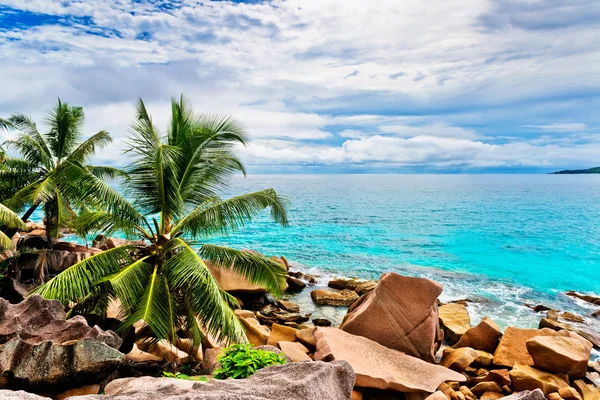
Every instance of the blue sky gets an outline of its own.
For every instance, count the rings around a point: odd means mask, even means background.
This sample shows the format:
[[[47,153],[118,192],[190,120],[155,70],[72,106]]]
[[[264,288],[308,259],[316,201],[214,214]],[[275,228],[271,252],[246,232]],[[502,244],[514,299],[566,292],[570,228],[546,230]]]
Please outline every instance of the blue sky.
[[[427,2],[416,0],[381,0],[376,3],[361,0],[215,1],[107,0],[0,0],[0,117],[21,110],[40,120],[58,96],[70,103],[85,106],[87,135],[105,128],[117,138],[114,148],[101,153],[98,161],[124,165],[123,144],[138,96],[146,101],[158,125],[166,127],[170,98],[183,92],[199,111],[235,114],[246,126],[253,143],[240,152],[252,172],[544,172],[557,169],[600,166],[600,3],[596,0],[451,0]]]

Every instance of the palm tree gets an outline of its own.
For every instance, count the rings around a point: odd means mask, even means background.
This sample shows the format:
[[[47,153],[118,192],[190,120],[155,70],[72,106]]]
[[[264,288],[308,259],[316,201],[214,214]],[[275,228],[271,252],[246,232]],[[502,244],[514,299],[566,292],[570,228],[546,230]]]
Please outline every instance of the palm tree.
[[[37,292],[48,299],[57,299],[64,303],[75,302],[82,312],[103,313],[110,299],[115,298],[121,302],[124,315],[122,330],[143,319],[156,341],[164,339],[176,343],[180,331],[200,344],[204,331],[224,341],[245,341],[245,333],[231,307],[239,306],[235,298],[220,289],[207,266],[208,261],[215,267],[232,269],[248,279],[251,283],[261,285],[274,294],[281,294],[285,285],[285,268],[275,261],[256,253],[199,242],[214,235],[225,234],[241,228],[262,210],[269,208],[272,219],[284,226],[288,225],[285,202],[272,188],[223,200],[218,195],[226,185],[230,175],[245,170],[234,152],[235,145],[246,144],[243,129],[233,118],[213,115],[196,115],[182,98],[172,100],[171,119],[166,137],[160,135],[140,98],[127,152],[135,156],[129,168],[128,195],[139,212],[137,216],[101,211],[92,211],[81,214],[75,224],[82,232],[111,234],[118,231],[145,241],[143,249],[125,245],[108,250],[86,259],[66,270],[38,288]]]
[[[11,209],[21,211],[28,207],[22,218],[25,222],[39,206],[43,207],[49,244],[59,235],[60,228],[64,227],[75,215],[72,209],[93,205],[104,199],[101,192],[107,190],[96,178],[111,178],[122,176],[122,172],[115,168],[84,165],[96,150],[108,145],[112,140],[108,132],[101,131],[82,142],[82,130],[84,119],[83,109],[79,107],[72,107],[58,99],[56,106],[48,112],[45,121],[49,129],[46,134],[41,134],[33,120],[24,114],[16,113],[6,120],[0,119],[0,129],[15,129],[21,131],[16,139],[5,141],[4,146],[20,154],[21,158],[17,158],[5,156],[0,171],[0,199]],[[65,184],[56,185],[62,179],[72,179],[68,172],[77,174],[87,173],[89,181],[103,188],[98,192],[92,193],[81,190],[71,190],[68,196],[62,188]],[[92,204],[86,204],[83,198],[92,199]],[[85,186],[90,189],[90,185]]]
[[[21,219],[11,210],[7,207],[0,203],[0,228],[9,228],[26,229],[25,225]],[[13,247],[11,239],[7,234],[0,230],[0,250],[4,250]]]

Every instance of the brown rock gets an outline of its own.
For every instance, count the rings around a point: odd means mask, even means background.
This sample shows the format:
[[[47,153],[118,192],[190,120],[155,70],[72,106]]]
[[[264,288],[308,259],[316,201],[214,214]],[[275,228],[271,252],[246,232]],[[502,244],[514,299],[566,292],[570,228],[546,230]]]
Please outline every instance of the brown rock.
[[[560,393],[556,392],[554,393],[550,393],[547,397],[548,400],[565,400],[558,394]]]
[[[375,289],[361,297],[349,309],[340,327],[344,331],[371,339],[388,348],[397,350],[430,362],[435,360],[434,353],[438,348],[441,341],[437,311],[437,298],[442,290],[442,285],[427,279],[403,276],[393,273],[388,273],[382,275]]]
[[[510,375],[513,387],[515,391],[519,391],[539,389],[546,395],[550,393],[558,391],[560,388],[569,386],[567,374],[553,374],[536,369],[527,365],[515,364],[514,368],[510,371]]]
[[[504,333],[494,354],[494,364],[502,366],[512,367],[515,363],[533,366],[533,359],[527,350],[526,341],[537,336],[568,336],[568,332],[557,332],[550,329],[524,329],[512,327],[508,327]]]
[[[309,351],[306,347],[301,344],[297,342],[279,341],[277,344],[284,354],[288,356],[293,362],[312,361],[312,359],[307,355]]]
[[[562,312],[564,313],[560,314],[560,317],[566,320],[579,323],[583,323],[585,322],[584,318],[578,315],[568,312]]]
[[[242,319],[246,318],[250,318],[257,319],[256,315],[253,311],[240,309],[235,309],[234,312],[238,318]]]
[[[442,391],[438,390],[433,393],[425,398],[425,400],[447,400],[449,399]]]
[[[133,348],[125,357],[129,360],[136,362],[148,362],[155,363],[162,362],[163,358],[147,352],[143,351],[138,348],[136,344],[134,344]]]
[[[470,329],[470,317],[466,308],[466,307],[460,304],[452,303],[439,307],[438,311],[440,322],[445,334],[445,336],[450,344],[454,344],[457,343],[465,332]]]
[[[64,400],[71,397],[89,395],[94,394],[98,394],[100,391],[100,385],[96,384],[92,384],[94,385],[89,385],[76,388],[68,390],[59,394],[55,396],[55,400]]]
[[[288,275],[286,278],[286,282],[288,286],[288,291],[294,292],[298,292],[302,290],[306,287],[306,283],[299,279]]]
[[[298,313],[300,310],[300,306],[297,304],[291,301],[283,300],[279,300],[277,303],[279,307],[280,307],[289,312],[294,313]]]
[[[240,321],[245,328],[248,340],[249,343],[255,346],[259,346],[267,344],[268,339],[270,335],[270,332],[268,328],[260,324],[256,318],[241,318]]]
[[[188,353],[182,351],[169,342],[165,340],[160,341],[155,343],[151,343],[147,341],[144,340],[136,342],[139,349],[141,350],[162,358],[168,361],[181,365],[188,363],[190,361],[190,357]]]
[[[485,392],[480,396],[480,400],[496,400],[505,397],[504,394],[495,392]]]
[[[351,395],[350,400],[363,400],[363,395],[361,391],[357,390],[352,390],[352,391]]]
[[[453,400],[466,400],[466,398],[464,394],[463,393],[454,391],[450,395],[450,399]]]
[[[595,305],[600,305],[600,297],[591,296],[587,295],[580,294],[574,291],[569,291],[565,293],[565,294],[572,297],[575,297]]]
[[[595,318],[600,317],[600,310],[598,310],[594,312],[590,315]]]
[[[491,370],[486,374],[470,380],[470,383],[476,384],[482,382],[496,382],[501,386],[510,385],[511,381],[508,369],[499,369],[497,370]]]
[[[218,369],[220,366],[217,359],[222,352],[223,348],[209,348],[205,349],[202,362],[200,365],[201,370],[207,374],[212,375],[216,369]]]
[[[549,328],[558,331],[566,330],[567,331],[576,333],[587,340],[593,344],[594,348],[600,349],[600,333],[597,332],[585,326],[580,324],[576,326],[565,322],[560,322],[546,318],[543,318],[540,322],[539,328]]]
[[[387,348],[367,338],[350,334],[336,328],[316,328],[314,334],[317,341],[317,350],[314,356],[315,360],[331,361],[336,360],[345,360],[349,362],[356,374],[356,386],[362,387],[410,392],[420,391],[433,392],[445,381],[454,381],[463,382],[467,379],[462,375],[440,366],[428,363],[395,350]]]
[[[574,378],[584,378],[592,347],[591,343],[582,338],[566,337],[547,337],[539,336],[531,339],[526,342],[527,349],[533,358],[535,367],[557,373],[565,373]],[[587,342],[587,347],[584,342]]]
[[[188,354],[193,357],[194,360],[198,362],[202,361],[203,355],[202,344],[194,344],[193,339],[189,338],[182,338],[177,340],[176,347],[183,352]]]
[[[573,385],[582,398],[584,400],[600,400],[600,389],[593,386],[594,385],[587,384],[582,380],[577,380],[573,382]]]
[[[374,280],[370,280],[368,281],[359,283],[356,288],[355,291],[359,296],[361,296],[374,290],[378,283],[379,282]]]
[[[465,369],[479,357],[479,353],[475,350],[470,348],[465,347],[457,349],[449,348],[444,349],[443,355],[441,360],[439,364],[443,366],[459,372]]]
[[[354,291],[348,290],[341,290],[341,291],[322,289],[318,289],[311,292],[311,297],[314,302],[319,305],[337,306],[348,307],[354,303],[359,297]]]
[[[460,386],[459,389],[460,392],[464,394],[464,396],[468,399],[474,400],[477,399],[477,398],[473,392],[466,386]]]
[[[340,278],[332,280],[328,281],[328,286],[334,289],[343,290],[350,290],[354,291],[356,289],[360,282],[356,279],[351,279]]]
[[[563,387],[558,390],[558,393],[563,399],[568,400],[582,400],[581,396],[580,395],[577,391],[577,390],[571,387]]]
[[[310,350],[314,350],[316,347],[316,341],[313,334],[312,329],[301,329],[295,332],[295,337],[297,341],[301,343]]]
[[[502,386],[497,383],[497,382],[490,381],[488,382],[481,382],[472,387],[471,390],[476,396],[481,396],[483,393],[488,392],[492,392],[501,393],[502,391]]]
[[[499,341],[502,336],[500,328],[492,319],[485,317],[478,325],[467,330],[462,336],[458,342],[454,347],[458,348],[461,347],[470,347],[477,350],[485,351],[492,354],[496,349]]]
[[[491,354],[487,352],[479,350],[478,351],[477,349],[478,355],[477,359],[472,363],[478,366],[488,366],[492,364],[494,358],[493,354]]]
[[[270,334],[267,341],[267,345],[276,346],[279,341],[288,341],[292,342],[295,341],[297,329],[277,324],[273,324],[271,330]]]

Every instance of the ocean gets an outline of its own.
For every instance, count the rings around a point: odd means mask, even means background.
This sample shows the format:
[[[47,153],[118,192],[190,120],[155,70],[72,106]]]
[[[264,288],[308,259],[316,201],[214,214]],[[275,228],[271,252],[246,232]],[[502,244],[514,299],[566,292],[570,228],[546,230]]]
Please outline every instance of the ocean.
[[[231,186],[229,195],[272,187],[290,199],[290,226],[284,229],[269,221],[267,212],[244,230],[226,238],[211,240],[240,248],[251,248],[268,255],[284,255],[295,268],[320,275],[319,286],[325,285],[329,278],[339,276],[377,279],[384,271],[426,277],[444,284],[443,301],[469,298],[475,301],[468,306],[474,325],[484,316],[490,316],[502,326],[537,327],[542,314],[534,312],[524,304],[540,304],[585,316],[589,324],[600,330],[600,321],[588,316],[598,308],[564,295],[567,289],[600,296],[600,175],[250,175],[246,178],[236,178]],[[345,309],[315,308],[307,292],[295,297],[305,311],[340,322]]]

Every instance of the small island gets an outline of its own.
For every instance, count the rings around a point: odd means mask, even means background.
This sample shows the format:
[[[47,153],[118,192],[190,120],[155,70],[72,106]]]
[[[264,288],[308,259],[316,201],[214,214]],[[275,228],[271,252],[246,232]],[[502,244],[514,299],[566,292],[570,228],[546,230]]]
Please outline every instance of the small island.
[[[556,172],[550,173],[553,174],[600,174],[600,167],[595,167],[593,168],[577,170],[564,170]]]

